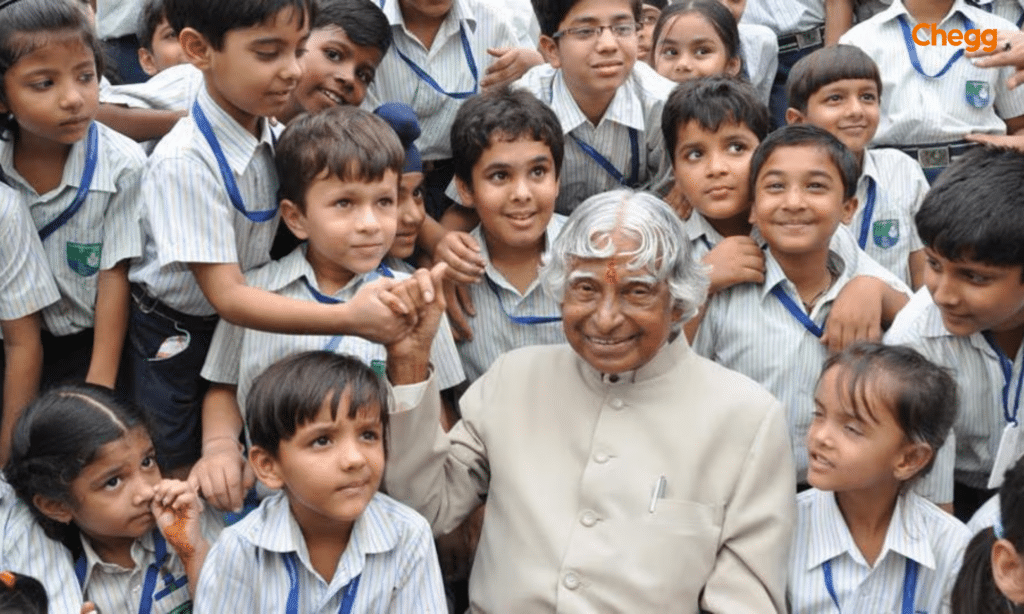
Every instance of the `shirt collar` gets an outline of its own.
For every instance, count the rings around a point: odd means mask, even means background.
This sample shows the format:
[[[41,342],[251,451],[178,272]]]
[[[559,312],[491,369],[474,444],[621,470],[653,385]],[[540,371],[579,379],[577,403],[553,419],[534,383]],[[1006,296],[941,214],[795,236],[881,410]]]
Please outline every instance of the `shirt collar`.
[[[604,114],[599,125],[609,121],[643,132],[645,128],[643,104],[630,82],[635,77],[631,72],[624,83],[619,87]],[[562,70],[556,70],[552,82],[551,105],[562,124],[564,134],[568,134],[588,120],[576,102],[564,81]]]
[[[80,188],[83,173],[85,168],[88,145],[88,136],[73,143],[64,166],[60,185],[48,193],[63,190],[68,187]],[[89,187],[89,191],[96,191],[113,193],[117,191],[115,179],[112,172],[111,165],[106,163],[104,152],[104,126],[96,124],[97,134],[97,158],[95,170]],[[27,189],[32,190],[31,185],[15,170],[13,157],[14,151],[14,140],[0,142],[0,168],[10,181],[17,182]]]
[[[879,170],[875,162],[875,155],[871,150],[865,149],[863,158],[863,162],[861,170],[861,176],[858,183],[864,183],[866,177],[872,178],[878,186],[879,180]],[[858,206],[863,206],[864,203],[858,203]]]
[[[441,25],[435,38],[435,44],[440,40],[445,40],[453,34],[457,33],[461,24],[465,23],[471,31],[475,31],[476,23],[476,18],[471,5],[464,0],[454,0],[450,9]],[[412,34],[405,28],[405,21],[400,9],[399,0],[385,0],[382,5],[378,3],[388,20],[390,26],[403,29],[412,38]]]
[[[694,354],[682,333],[676,335],[663,345],[652,359],[638,369],[617,374],[608,374],[597,371],[579,355],[575,356],[581,373],[585,379],[599,386],[615,386],[620,387],[643,383],[670,372],[680,361],[689,360]]]
[[[258,123],[261,133],[259,140],[234,119],[217,103],[213,100],[205,86],[200,88],[197,98],[197,102],[204,113],[227,161],[229,166],[234,173],[242,175],[260,147],[265,144],[273,151],[274,136],[270,122],[265,118],[259,118]]]
[[[126,573],[133,572],[146,564],[146,559],[155,559],[155,548],[153,532],[158,529],[153,529],[134,541],[130,549],[130,554],[135,564],[134,568],[128,569],[116,564],[103,561],[84,534],[80,534],[80,540],[83,547],[83,554],[86,560],[86,571],[82,586],[83,595],[86,592],[94,570],[98,567],[109,573]]]
[[[912,26],[916,21],[906,8],[902,0],[892,0],[891,5],[880,14],[883,15],[882,20],[887,22],[894,20],[901,15],[905,15]],[[959,11],[961,15],[966,16],[964,9],[968,6],[963,0],[955,0],[949,11],[940,21],[938,25],[941,28],[943,24]]]
[[[499,286],[515,293],[520,294],[505,278],[502,273],[493,266],[483,232],[482,225],[478,224],[470,233],[480,247],[480,253],[485,263],[485,274]],[[559,230],[564,222],[560,220],[561,215],[554,213],[548,223],[544,237],[544,253],[549,253],[553,239],[557,236]],[[521,296],[527,296],[539,286],[539,274]]]
[[[766,268],[765,281],[762,286],[761,294],[762,300],[779,284],[784,284],[793,296],[796,292],[796,288],[786,276],[781,266],[771,253],[771,248],[765,250],[765,261]],[[853,272],[842,257],[837,252],[830,250],[828,256],[828,265],[840,273],[834,283],[815,305],[816,308],[826,304],[834,299],[847,281],[853,277]]]
[[[317,282],[315,272],[306,257],[308,246],[308,242],[303,242],[300,246],[276,263],[272,263],[254,271],[247,276],[252,285],[264,288],[272,292],[277,292],[301,279],[305,278],[314,289],[321,291]],[[343,287],[331,296],[341,301],[350,300],[368,277],[373,277],[374,272],[360,275],[356,275]]]
[[[948,331],[943,322],[940,310],[933,300],[930,299],[922,317],[921,334],[922,338],[930,338],[957,337]],[[965,341],[980,351],[994,358],[998,357],[981,332],[975,332],[965,338]],[[928,292],[927,288],[922,287],[918,292]]]

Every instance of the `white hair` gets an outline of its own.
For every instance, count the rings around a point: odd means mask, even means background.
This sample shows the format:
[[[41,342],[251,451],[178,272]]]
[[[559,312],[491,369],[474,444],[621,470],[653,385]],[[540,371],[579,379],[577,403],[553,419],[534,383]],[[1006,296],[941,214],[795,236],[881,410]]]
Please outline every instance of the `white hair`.
[[[575,209],[544,258],[539,274],[542,283],[556,300],[563,301],[568,276],[578,259],[608,259],[617,255],[614,235],[622,235],[637,242],[637,247],[633,251],[617,254],[630,257],[629,268],[648,271],[660,281],[666,281],[675,306],[683,312],[683,322],[694,316],[705,300],[709,281],[701,264],[692,260],[690,245],[683,223],[674,211],[660,199],[648,193],[620,189],[595,195],[587,199]]]

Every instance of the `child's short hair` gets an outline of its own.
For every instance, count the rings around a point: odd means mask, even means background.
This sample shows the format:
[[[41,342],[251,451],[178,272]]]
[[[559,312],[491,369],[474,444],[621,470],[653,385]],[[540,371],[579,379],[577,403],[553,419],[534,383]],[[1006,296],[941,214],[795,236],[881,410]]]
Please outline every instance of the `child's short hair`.
[[[716,133],[723,123],[736,123],[746,126],[761,142],[768,134],[770,124],[768,110],[750,84],[735,77],[723,76],[713,76],[684,81],[675,87],[664,105],[662,115],[662,131],[668,156],[673,157],[677,144],[679,129],[694,121],[705,130]]]
[[[729,59],[738,58],[742,61],[740,54],[740,40],[737,22],[735,18],[727,7],[717,0],[678,0],[663,9],[653,31],[651,40],[652,50],[656,50],[664,29],[668,26],[669,21],[679,16],[692,13],[696,13],[705,19],[712,27],[721,40],[725,48],[726,55]]]
[[[215,50],[222,50],[225,35],[232,30],[253,27],[266,22],[285,9],[292,9],[299,20],[298,27],[304,27],[315,19],[315,4],[311,0],[165,0],[165,13],[172,29],[179,33],[186,28],[191,28],[199,32]]]
[[[357,46],[378,48],[383,56],[390,47],[392,40],[390,25],[387,18],[377,3],[370,0],[319,0],[316,13],[312,21],[311,28],[316,29],[334,26],[341,28],[349,39]]]
[[[560,174],[564,150],[564,135],[559,121],[553,110],[526,90],[503,88],[482,93],[467,100],[457,112],[451,131],[451,149],[458,153],[453,162],[455,177],[472,187],[472,170],[483,154],[491,145],[494,140],[510,141],[528,139],[542,142],[549,147],[554,162],[556,175]]]
[[[835,367],[844,369],[839,379],[840,395],[845,388],[845,403],[856,418],[875,422],[879,420],[869,399],[872,393],[892,408],[893,416],[909,441],[929,445],[933,452],[937,452],[945,441],[956,419],[958,403],[957,385],[947,370],[930,361],[911,347],[867,342],[858,342],[831,356],[824,363],[822,374]],[[935,454],[915,477],[923,476],[929,471],[935,458]]]
[[[119,401],[108,388],[84,383],[63,386],[49,390],[30,403],[18,420],[13,431],[10,460],[4,469],[5,478],[29,508],[37,521],[49,537],[62,541],[73,553],[82,550],[74,523],[62,524],[42,513],[33,502],[36,495],[75,506],[70,485],[85,467],[92,463],[101,447],[122,437],[135,428],[142,428],[149,432],[144,414],[133,405]]]
[[[915,219],[919,235],[924,244],[947,259],[954,260],[968,259],[996,266],[1011,266],[1024,265],[1024,153],[1011,149],[976,147],[957,159],[945,170],[925,197]]]
[[[46,614],[48,610],[48,597],[44,587],[40,581],[33,577],[5,570],[0,572],[0,614]]]
[[[549,37],[557,32],[560,24],[575,5],[582,0],[531,0],[539,23],[541,34]],[[635,22],[639,22],[642,14],[642,0],[628,0],[631,6]]]
[[[369,367],[352,356],[324,351],[310,351],[291,355],[276,362],[255,378],[246,401],[247,426],[252,443],[276,458],[281,441],[292,439],[299,427],[315,419],[326,401],[330,404],[332,420],[335,418],[342,395],[349,389],[348,418],[355,418],[362,409],[375,405],[379,407],[385,453],[387,449],[388,418],[391,402],[388,390],[378,375]]]
[[[843,182],[844,200],[848,200],[855,195],[859,174],[859,165],[853,153],[833,135],[822,128],[808,124],[794,124],[781,127],[768,135],[755,150],[751,159],[750,186],[751,194],[756,194],[756,182],[763,165],[775,150],[781,147],[794,147],[805,146],[818,147],[827,154],[837,169]]]
[[[86,47],[92,52],[96,65],[96,80],[103,74],[104,66],[102,47],[87,16],[77,5],[65,0],[21,0],[0,10],[0,101],[7,106],[8,100],[3,82],[7,71],[23,57],[37,50],[52,40],[55,34],[66,33],[78,34]],[[6,140],[8,136],[16,134],[17,124],[10,114],[0,114],[0,139]]]
[[[657,8],[662,11],[668,4],[668,0],[643,0],[642,3],[644,5],[649,5]]]
[[[146,0],[143,5],[139,15],[136,31],[137,38],[141,47],[153,52],[153,38],[156,31],[159,26],[167,17],[164,0]]]
[[[328,176],[334,176],[343,181],[379,181],[388,169],[400,176],[403,171],[404,151],[398,136],[385,121],[369,112],[352,106],[337,106],[316,114],[303,114],[292,121],[281,135],[276,148],[275,161],[280,182],[279,197],[293,201],[304,212],[306,193],[314,181],[326,172]]]
[[[809,99],[820,89],[834,82],[846,79],[861,79],[875,81],[880,98],[882,93],[882,83],[877,65],[871,57],[857,46],[841,44],[824,47],[799,60],[792,68],[786,83],[788,106],[806,114]]]

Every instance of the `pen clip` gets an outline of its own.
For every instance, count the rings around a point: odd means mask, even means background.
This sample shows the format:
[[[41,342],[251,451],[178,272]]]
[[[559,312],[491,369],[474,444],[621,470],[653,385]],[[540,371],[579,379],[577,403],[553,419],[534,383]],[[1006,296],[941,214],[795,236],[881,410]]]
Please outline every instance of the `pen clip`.
[[[660,475],[653,486],[651,499],[649,507],[649,513],[652,514],[655,512],[658,500],[664,497],[665,490],[667,481],[665,475]]]

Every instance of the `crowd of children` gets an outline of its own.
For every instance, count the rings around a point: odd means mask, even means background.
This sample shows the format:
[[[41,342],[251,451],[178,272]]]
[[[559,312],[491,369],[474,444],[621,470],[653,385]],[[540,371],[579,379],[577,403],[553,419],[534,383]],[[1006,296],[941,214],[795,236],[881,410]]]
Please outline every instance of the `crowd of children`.
[[[1024,368],[1024,93],[1008,84],[1014,68],[980,68],[959,45],[921,44],[914,31],[999,31],[999,49],[1009,52],[1024,19],[1024,0],[534,0],[531,13],[520,0],[147,0],[136,9],[138,64],[149,80],[121,83],[95,28],[96,0],[0,0],[0,464],[0,612],[443,612],[487,609],[528,590],[576,592],[557,611],[589,611],[581,581],[552,550],[569,528],[554,512],[538,520],[515,497],[545,500],[572,484],[557,470],[526,482],[516,455],[542,429],[580,430],[546,407],[537,381],[501,381],[502,354],[525,346],[575,344],[561,290],[546,282],[564,226],[580,234],[577,211],[614,210],[621,203],[668,212],[679,245],[704,266],[708,298],[670,339],[760,385],[783,404],[794,470],[776,481],[797,489],[788,569],[765,592],[790,612],[1014,612],[1024,600],[1024,453],[1019,414]],[[416,361],[413,345],[430,357],[400,368],[437,384],[440,411],[406,411],[394,356]],[[632,564],[609,584],[641,583],[656,561],[606,551],[585,566]],[[713,611],[718,602],[667,603],[653,591],[635,599],[641,611]],[[722,525],[722,502],[665,501],[693,506],[690,516]],[[531,403],[521,414],[487,418],[488,403]],[[621,213],[602,232],[645,222]],[[580,506],[578,524],[611,532]],[[631,548],[628,526],[605,542]],[[398,447],[389,448],[389,414],[396,413]],[[601,283],[619,283],[611,264]]]

